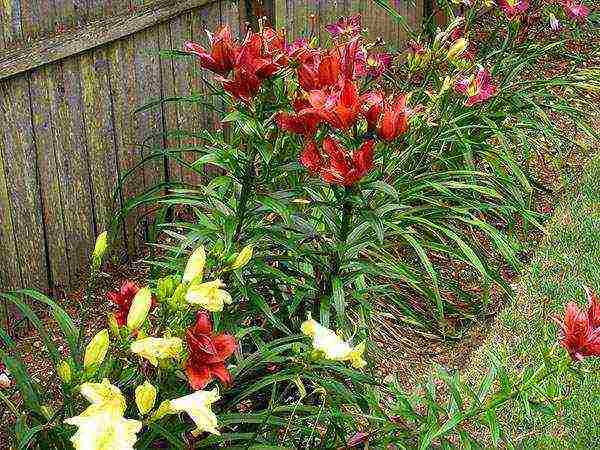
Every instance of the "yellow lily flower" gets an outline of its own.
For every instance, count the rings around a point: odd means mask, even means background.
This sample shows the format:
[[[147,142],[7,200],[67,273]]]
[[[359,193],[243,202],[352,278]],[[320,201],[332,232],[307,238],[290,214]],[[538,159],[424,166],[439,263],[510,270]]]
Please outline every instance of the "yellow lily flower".
[[[183,344],[181,339],[176,337],[170,338],[160,338],[148,337],[133,342],[130,347],[130,351],[148,360],[152,365],[157,366],[159,361],[170,358],[178,359],[183,349]]]
[[[113,385],[106,378],[100,383],[84,383],[79,387],[80,392],[91,404],[81,415],[86,416],[94,415],[102,411],[109,411],[115,414],[120,415],[124,414],[126,407],[126,401],[119,388]]]
[[[202,245],[196,249],[189,258],[182,278],[184,282],[190,282],[194,281],[201,282],[204,270],[206,259],[206,255],[204,247]]]
[[[210,391],[205,391],[199,390],[189,395],[168,401],[168,413],[173,414],[173,413],[186,412],[195,423],[196,429],[191,432],[195,436],[203,432],[221,435],[217,428],[218,424],[216,415],[212,412],[211,407],[212,403],[216,402],[220,398],[217,387]]]
[[[333,331],[323,326],[310,317],[308,320],[302,323],[301,328],[302,333],[312,338],[312,345],[315,350],[324,355],[325,359],[340,361],[349,361],[353,367],[360,368],[365,366],[366,362],[362,357],[365,350],[365,343],[364,341],[354,347],[344,340]]]
[[[134,446],[137,440],[136,434],[142,429],[142,422],[125,418],[109,411],[103,411],[93,415],[81,415],[66,419],[66,423],[77,426],[78,430],[71,439],[75,450],[134,450]]]
[[[209,311],[214,312],[218,312],[223,310],[224,304],[231,304],[233,300],[230,294],[221,288],[226,286],[219,279],[199,284],[192,284],[189,288],[186,294],[186,301],[191,304],[200,306]]]

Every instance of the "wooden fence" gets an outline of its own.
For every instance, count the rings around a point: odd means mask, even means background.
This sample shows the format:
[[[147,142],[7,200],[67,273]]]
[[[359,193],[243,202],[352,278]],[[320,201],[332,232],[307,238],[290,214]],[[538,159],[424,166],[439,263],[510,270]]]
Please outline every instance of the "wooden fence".
[[[0,291],[22,287],[29,287],[56,293],[73,285],[86,261],[96,235],[103,230],[113,210],[126,198],[161,180],[187,176],[159,163],[139,169],[134,182],[128,184],[115,205],[111,200],[118,176],[128,170],[154,146],[166,145],[164,130],[178,128],[190,129],[213,126],[213,115],[198,104],[171,104],[134,114],[135,108],[151,99],[204,92],[205,87],[196,75],[197,68],[194,61],[159,59],[156,50],[180,49],[185,40],[206,41],[205,28],[213,29],[227,21],[237,30],[257,11],[274,17],[293,37],[345,14],[362,13],[364,26],[370,28],[373,36],[381,35],[389,42],[400,42],[403,37],[401,30],[370,0],[275,0],[262,7],[254,0],[169,0],[0,0],[0,211]],[[418,0],[415,7],[400,1],[399,10],[415,25],[421,18],[422,0]],[[135,219],[124,226],[123,237],[134,252]]]

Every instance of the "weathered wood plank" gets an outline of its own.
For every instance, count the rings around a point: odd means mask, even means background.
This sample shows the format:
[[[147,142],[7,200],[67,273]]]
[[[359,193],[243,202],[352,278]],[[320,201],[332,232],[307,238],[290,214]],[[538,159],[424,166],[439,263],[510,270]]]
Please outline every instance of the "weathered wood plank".
[[[45,68],[31,72],[32,124],[36,147],[40,188],[41,210],[44,225],[50,275],[51,288],[60,291],[70,286],[70,273],[68,265],[65,265],[67,254],[64,227],[64,212],[62,208],[62,186],[60,186],[58,170],[55,157],[56,153],[55,142],[53,130],[54,126],[60,126],[52,115],[48,83],[48,72]]]
[[[56,30],[60,31],[64,31],[71,30],[76,26],[77,22],[75,6],[74,0],[54,0],[55,8],[55,26]]]
[[[42,220],[35,144],[31,121],[29,77],[23,76],[0,84],[1,99],[7,120],[3,127],[5,134],[5,142],[10,143],[4,149],[4,166],[12,213],[13,227],[18,231],[15,236],[17,251],[16,257],[22,273],[22,282],[24,286],[47,291],[49,286],[46,248],[44,238],[45,234],[44,225]]]
[[[110,45],[107,52],[110,63],[110,84],[113,101],[113,119],[116,137],[115,142],[120,175],[123,176],[130,171],[141,158],[141,153],[136,144],[136,136],[133,124],[133,112],[138,105],[136,105],[136,84],[135,79],[131,74],[134,66],[135,48],[133,39],[123,39]],[[134,171],[128,178],[122,187],[121,198],[123,202],[142,192],[144,187],[143,176],[143,168]],[[124,236],[128,255],[133,256],[142,238],[136,234],[136,220],[133,213],[124,219]]]
[[[157,27],[152,27],[140,32],[135,35],[135,53],[133,73],[136,83],[136,95],[134,104],[138,107],[149,101],[160,99],[161,94],[160,79],[160,69],[157,56],[158,44]],[[134,115],[133,122],[136,133],[136,144],[141,150],[141,157],[145,158],[161,150],[163,133],[162,126],[161,107],[143,110]],[[164,158],[162,157],[149,159],[144,165],[144,184],[146,188],[152,187],[164,180]]]
[[[26,49],[7,52],[0,56],[0,80],[41,66],[106,44],[158,24],[193,8],[213,3],[217,0],[170,0],[155,4],[132,14],[127,14],[109,18],[89,25],[71,33],[67,33],[51,38],[37,41]],[[30,34],[30,30],[26,28],[27,34]],[[78,15],[79,10],[75,9]]]
[[[4,160],[8,155],[6,149],[13,144],[10,128],[5,126],[0,133],[0,268],[0,292],[22,287],[20,268],[18,262],[18,256],[15,235],[15,230],[12,217],[11,197],[9,193],[9,185]],[[9,124],[9,117],[5,102],[0,100],[0,122],[4,124]],[[3,314],[7,313],[8,309],[3,307],[3,302],[0,302],[0,321]],[[0,93],[5,94],[0,89]]]
[[[174,67],[175,61],[171,58],[160,58],[161,80],[161,93],[164,135],[163,140],[163,144],[165,148],[176,148],[180,146],[181,140],[174,137],[169,137],[168,134],[173,132],[179,128],[179,102],[164,102],[164,99],[178,95],[177,90]],[[159,46],[162,51],[171,51],[173,47],[171,32],[171,23],[164,23],[159,26]],[[174,158],[167,158],[167,168],[166,179],[173,181],[180,181],[182,176],[181,166],[172,159]]]
[[[64,213],[64,229],[68,258],[62,263],[69,268],[72,283],[77,281],[79,273],[86,269],[95,238],[93,203],[86,143],[85,130],[82,117],[83,101],[79,64],[77,58],[73,58],[48,66],[49,93],[53,123],[54,146],[56,150],[56,161],[62,198],[62,206]]]
[[[21,0],[2,0],[3,11],[2,12],[2,25],[5,44],[5,48],[10,48],[14,46],[23,39],[21,20],[21,13],[20,4]]]
[[[82,78],[83,100],[83,111],[86,130],[87,147],[89,155],[90,171],[92,186],[95,221],[97,228],[97,233],[106,229],[110,222],[115,206],[120,206],[120,202],[113,203],[113,191],[119,175],[115,151],[115,131],[113,127],[111,98],[108,80],[109,74],[109,65],[104,48],[81,54],[80,63]]]
[[[190,58],[178,57],[173,60],[174,85],[177,96],[189,96],[191,93],[190,73],[193,67],[193,63]],[[171,31],[171,40],[173,49],[182,50],[185,41],[193,40],[191,34],[192,13],[187,13],[175,19],[170,23]],[[194,114],[198,114],[199,110],[194,108],[194,104],[178,102],[176,106],[178,114],[178,128],[183,131],[189,132],[193,131],[193,120]],[[194,139],[186,137],[178,140],[181,147],[189,147],[194,145]],[[181,180],[186,181],[190,181],[190,170],[183,168],[181,170]],[[188,161],[188,153],[181,155]]]

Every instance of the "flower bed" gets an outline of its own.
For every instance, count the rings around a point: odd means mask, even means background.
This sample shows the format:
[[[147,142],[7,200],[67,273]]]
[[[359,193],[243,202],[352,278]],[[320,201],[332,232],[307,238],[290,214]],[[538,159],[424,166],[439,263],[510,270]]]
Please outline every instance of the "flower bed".
[[[44,447],[71,441],[76,448],[208,447],[218,445],[252,445],[318,448],[354,447],[368,441],[374,446],[398,445],[421,448],[474,444],[475,437],[463,425],[474,421],[488,428],[495,445],[502,437],[495,411],[512,400],[537,403],[529,394],[545,377],[574,369],[567,354],[553,347],[540,367],[511,378],[497,359],[476,388],[443,370],[439,375],[451,397],[437,392],[434,382],[425,385],[421,394],[407,395],[396,381],[378,378],[369,355],[376,302],[395,308],[399,320],[422,333],[452,336],[460,326],[485,312],[490,295],[513,292],[498,271],[503,265],[520,266],[510,235],[523,226],[540,227],[541,216],[531,209],[536,177],[525,170],[528,154],[548,143],[564,144],[569,139],[548,119],[548,112],[561,114],[577,125],[585,123],[586,93],[600,86],[596,70],[576,70],[544,79],[520,79],[517,74],[557,44],[529,42],[528,2],[504,2],[493,13],[497,28],[487,29],[478,4],[431,37],[416,36],[402,55],[394,55],[363,39],[359,17],[341,19],[327,28],[332,37],[321,45],[312,35],[289,43],[283,34],[265,26],[237,41],[227,25],[210,35],[210,48],[187,42],[184,54],[194,56],[211,77],[212,94],[222,103],[223,130],[178,130],[173,133],[185,145],[157,150],[151,157],[168,159],[202,175],[206,167],[221,169],[197,187],[171,181],[134,198],[115,218],[114,229],[133,207],[154,203],[161,209],[153,225],[166,238],[148,262],[152,268],[145,287],[128,281],[107,296],[114,307],[105,328],[85,340],[86,317],[82,314],[77,323],[56,302],[31,291],[4,294],[39,330],[61,383],[62,404],[49,406],[15,354],[16,344],[3,332],[1,356],[21,396],[21,410],[4,394],[0,397],[17,417],[16,438],[22,447],[35,440]],[[598,355],[598,300],[591,293],[587,314],[568,306],[560,342],[574,359]],[[34,312],[20,298],[24,295],[49,307],[69,350],[61,353]],[[95,288],[109,243],[108,234],[100,235],[91,259],[89,293]],[[568,1],[561,5],[574,25],[588,14]],[[467,274],[466,280],[454,278],[447,269],[455,266]],[[198,155],[192,164],[183,154],[191,150]],[[203,143],[190,147],[185,141],[192,138]],[[556,30],[555,11],[550,26]]]

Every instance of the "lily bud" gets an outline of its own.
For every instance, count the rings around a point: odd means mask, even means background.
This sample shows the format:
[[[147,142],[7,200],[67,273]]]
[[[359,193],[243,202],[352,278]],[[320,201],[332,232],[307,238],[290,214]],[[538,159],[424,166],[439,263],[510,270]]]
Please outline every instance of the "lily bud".
[[[204,246],[201,245],[193,252],[188,261],[184,272],[183,279],[184,282],[190,282],[195,279],[200,278],[196,281],[201,281],[203,276],[204,268],[206,260],[206,255],[205,251]]]
[[[95,246],[92,255],[92,270],[97,271],[101,264],[105,253],[108,247],[108,233],[105,231],[98,236],[96,240]]]
[[[85,349],[84,362],[84,368],[87,368],[93,365],[101,365],[106,356],[110,342],[108,330],[107,329],[103,329],[95,335]]]
[[[468,41],[464,38],[460,38],[455,41],[448,51],[447,56],[448,60],[453,60],[460,56],[460,55],[464,53],[468,46]]]
[[[152,295],[150,289],[146,287],[139,290],[136,294],[132,302],[132,304],[127,317],[127,326],[129,330],[133,331],[138,329],[143,324],[147,317],[152,304]]]
[[[175,278],[171,276],[167,276],[157,280],[157,291],[158,301],[161,302],[171,298],[175,291],[178,285],[179,284]]]
[[[136,404],[141,415],[147,414],[154,406],[156,400],[157,394],[157,390],[152,384],[146,381],[141,385],[135,388],[135,398]]]
[[[64,383],[68,384],[71,382],[72,378],[72,373],[70,364],[66,360],[62,360],[58,365],[56,369],[59,377]]]
[[[118,338],[120,334],[119,331],[119,326],[115,316],[113,313],[109,313],[107,317],[107,320],[110,332],[111,333],[113,337]]]
[[[149,422],[153,422],[159,420],[169,414],[171,414],[174,412],[171,406],[171,405],[170,401],[166,400],[159,405],[159,406],[152,416]]]
[[[232,267],[233,271],[243,267],[249,262],[253,255],[253,247],[250,245],[244,247],[240,253],[237,256],[231,267]]]

